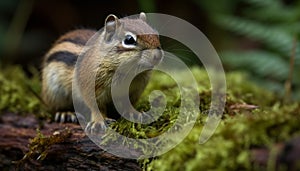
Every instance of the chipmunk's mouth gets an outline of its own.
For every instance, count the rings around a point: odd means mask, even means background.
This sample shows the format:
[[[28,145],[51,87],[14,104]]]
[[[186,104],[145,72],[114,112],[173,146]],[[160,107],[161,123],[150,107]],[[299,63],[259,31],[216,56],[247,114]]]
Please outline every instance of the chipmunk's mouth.
[[[139,66],[144,67],[147,69],[151,69],[155,66],[159,64],[162,60],[163,56],[163,51],[161,49],[157,48],[158,49],[150,49],[144,50],[140,60],[138,63]]]

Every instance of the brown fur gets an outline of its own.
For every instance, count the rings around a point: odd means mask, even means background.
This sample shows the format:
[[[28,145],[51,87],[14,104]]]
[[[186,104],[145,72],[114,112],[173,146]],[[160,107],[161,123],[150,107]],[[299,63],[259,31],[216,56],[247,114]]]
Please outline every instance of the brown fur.
[[[101,116],[107,117],[107,106],[112,103],[110,90],[112,78],[119,65],[124,62],[130,61],[134,64],[141,60],[141,58],[146,58],[143,60],[151,60],[151,53],[142,50],[149,49],[157,50],[160,46],[159,38],[156,31],[151,28],[145,21],[145,16],[141,14],[141,19],[118,19],[114,16],[110,16],[110,19],[115,19],[117,23],[121,24],[109,29],[115,32],[115,36],[112,41],[118,43],[113,45],[105,42],[106,34],[105,30],[95,38],[96,41],[88,51],[82,52],[85,44],[95,33],[95,31],[89,30],[76,30],[68,33],[59,38],[50,50],[45,56],[44,60],[42,78],[43,76],[43,87],[42,92],[45,102],[54,110],[63,110],[72,107],[72,81],[76,74],[78,80],[80,92],[74,92],[80,96],[91,111],[91,124],[103,124],[103,119]],[[135,103],[147,84],[150,75],[150,71],[146,71],[135,78],[130,89],[130,99]],[[127,49],[123,51],[119,51],[122,44],[122,37],[125,31],[131,32],[137,35],[137,42],[140,47],[133,49]],[[76,71],[74,71],[75,66],[70,66],[70,62],[68,56],[59,56],[59,60],[46,60],[52,56],[52,58],[58,57],[52,55],[60,51],[71,52],[72,56],[83,53],[83,57],[80,62]],[[97,104],[94,103],[92,98],[95,93]],[[98,106],[102,114],[98,113]],[[95,125],[91,125],[93,130]]]
[[[160,43],[158,36],[159,35],[147,34],[145,35],[138,35],[138,43],[141,44],[142,44],[142,46],[148,49],[156,48],[161,46]]]
[[[77,44],[79,44],[80,41],[83,46],[96,32],[95,30],[85,29],[77,29],[79,30],[75,30],[67,33],[60,37],[55,43],[55,44],[59,44],[59,43],[64,41],[65,40],[71,39],[72,40],[78,39],[79,40]]]

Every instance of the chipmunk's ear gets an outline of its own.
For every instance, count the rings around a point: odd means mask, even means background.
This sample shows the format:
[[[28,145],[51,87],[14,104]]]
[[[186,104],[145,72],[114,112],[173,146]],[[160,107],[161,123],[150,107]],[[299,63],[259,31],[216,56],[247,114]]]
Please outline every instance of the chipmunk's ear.
[[[119,28],[121,23],[120,22],[119,20],[115,15],[111,14],[109,15],[108,15],[105,21],[105,30],[104,28],[105,35],[105,39],[106,41],[110,41],[113,36],[116,32],[118,28]]]
[[[141,12],[139,16],[140,19],[146,22],[147,18],[146,19],[146,14],[143,12]]]

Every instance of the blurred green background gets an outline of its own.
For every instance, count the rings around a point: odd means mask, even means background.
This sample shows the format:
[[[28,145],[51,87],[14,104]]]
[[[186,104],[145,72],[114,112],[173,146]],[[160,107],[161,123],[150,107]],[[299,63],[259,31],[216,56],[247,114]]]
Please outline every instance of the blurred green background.
[[[91,28],[100,29],[103,25],[105,17],[112,13],[120,17],[139,13],[140,11],[163,13],[182,18],[199,28],[208,38],[216,49],[220,56],[226,71],[239,70],[248,74],[250,78],[258,84],[273,91],[280,97],[296,100],[300,100],[300,45],[299,41],[300,23],[300,0],[184,0],[163,1],[157,0],[85,0],[62,0],[58,1],[46,0],[0,0],[0,67],[4,67],[19,63],[28,73],[28,67],[33,65],[39,69],[42,57],[58,37],[68,31],[78,28]],[[174,47],[187,63],[200,63],[194,61],[193,54],[180,45],[176,46],[169,42],[162,46],[171,52]]]

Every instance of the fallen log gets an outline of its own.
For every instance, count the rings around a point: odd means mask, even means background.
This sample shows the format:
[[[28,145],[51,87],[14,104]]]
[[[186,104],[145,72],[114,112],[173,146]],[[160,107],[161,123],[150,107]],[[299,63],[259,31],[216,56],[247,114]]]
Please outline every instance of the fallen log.
[[[8,113],[0,115],[0,170],[141,170],[141,169],[136,160],[120,158],[104,151],[92,142],[85,134],[80,125],[72,124],[67,123],[63,124],[51,122],[46,122],[40,123],[38,119],[36,119],[34,115],[28,115],[24,116],[12,113]]]

